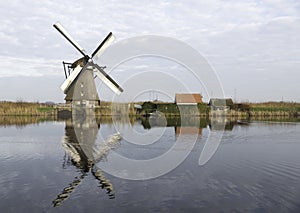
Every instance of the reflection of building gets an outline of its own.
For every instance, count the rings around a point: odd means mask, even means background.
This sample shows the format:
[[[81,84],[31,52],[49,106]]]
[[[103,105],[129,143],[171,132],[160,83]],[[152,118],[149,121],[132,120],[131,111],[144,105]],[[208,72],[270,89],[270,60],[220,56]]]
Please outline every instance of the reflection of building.
[[[149,129],[157,127],[174,127],[176,136],[177,135],[182,134],[197,134],[201,135],[202,133],[202,129],[207,127],[207,123],[206,119],[201,118],[197,116],[187,116],[177,117],[179,116],[174,117],[156,116],[148,116],[150,117],[143,118],[141,119],[143,127],[146,129]]]
[[[206,125],[206,120],[201,118],[197,116],[181,116],[180,119],[180,125],[175,126],[175,133],[176,135],[185,134],[195,134],[200,135],[202,134],[202,130],[203,126],[205,129]]]
[[[105,141],[99,145],[95,144],[96,139],[98,131],[100,126],[98,125],[94,116],[79,116],[73,115],[73,122],[69,121],[66,121],[65,133],[65,137],[63,138],[62,145],[67,155],[65,159],[64,166],[69,165],[75,166],[80,169],[81,175],[75,177],[73,181],[66,187],[62,191],[53,202],[53,206],[59,206],[62,202],[68,198],[73,191],[82,181],[86,175],[86,173],[91,172],[94,177],[99,181],[101,188],[104,188],[109,197],[110,198],[114,198],[114,192],[113,187],[109,180],[105,178],[101,170],[94,165],[107,156],[110,150],[114,149],[118,144],[121,138],[119,134],[112,135]]]
[[[224,131],[222,130],[232,131],[234,124],[234,122],[233,122],[229,119],[225,117],[211,117],[209,121],[209,126],[212,131]]]
[[[185,134],[196,134],[201,135],[202,133],[202,128],[196,127],[183,127],[179,126],[178,128],[176,125],[175,130],[176,135]]]
[[[189,127],[206,128],[207,124],[207,122],[205,118],[201,118],[197,116],[184,116],[178,117],[180,116],[170,117],[164,117],[166,116],[160,117],[156,117],[158,118],[153,117],[149,116],[151,117],[141,117],[141,123],[145,129],[148,129],[156,127]]]

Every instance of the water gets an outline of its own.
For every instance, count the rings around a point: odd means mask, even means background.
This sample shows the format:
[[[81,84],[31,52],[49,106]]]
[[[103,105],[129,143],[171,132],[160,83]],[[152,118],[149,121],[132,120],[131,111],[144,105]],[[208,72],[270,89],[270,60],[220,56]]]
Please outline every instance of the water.
[[[134,119],[129,120],[116,119],[112,123],[111,119],[102,119],[76,125],[70,121],[25,121],[19,120],[0,127],[0,202],[1,212],[138,212],[142,211],[149,212],[159,211],[166,212],[300,212],[300,123],[290,122],[252,122],[248,125],[227,124],[219,145],[209,161],[202,166],[198,164],[200,155],[210,135],[214,132],[223,132],[201,120],[201,125],[188,125],[180,129],[178,119],[169,120],[163,124],[147,120],[142,121]],[[143,180],[130,180],[118,177],[105,171],[116,154],[139,161],[153,159],[167,153],[181,136],[183,145],[173,152],[179,155],[193,143],[192,148],[185,159],[175,169],[155,178]],[[120,169],[126,172],[126,164]],[[118,138],[117,132],[121,133],[122,139]],[[164,164],[156,164],[157,169]]]

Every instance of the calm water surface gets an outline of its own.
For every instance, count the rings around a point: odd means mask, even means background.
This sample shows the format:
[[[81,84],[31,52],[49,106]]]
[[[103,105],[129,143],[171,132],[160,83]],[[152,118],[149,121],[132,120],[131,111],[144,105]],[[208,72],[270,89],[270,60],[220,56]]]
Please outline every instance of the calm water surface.
[[[78,134],[77,127],[70,121],[56,121],[40,122],[24,125],[0,125],[0,202],[1,212],[151,212],[155,211],[168,212],[237,212],[300,212],[300,123],[258,122],[252,122],[248,125],[229,125],[224,132],[221,142],[216,152],[210,160],[203,166],[198,165],[199,156],[211,131],[215,131],[206,124],[195,127],[178,128],[176,122],[165,127],[157,126],[150,128],[147,122],[133,120],[129,122],[121,122],[98,121],[97,125],[81,126],[83,133]],[[178,138],[178,134],[183,134],[189,144],[189,136],[197,134],[198,138],[190,154],[178,167],[164,175],[150,180],[128,180],[116,177],[101,170],[101,166],[109,161],[112,150],[123,156],[136,159],[150,159],[161,155],[169,150]],[[145,142],[150,137],[158,138],[155,143],[140,145],[133,144],[128,138],[132,138],[137,134],[144,135]],[[110,141],[105,148],[96,149],[115,133],[117,124],[123,138]],[[143,140],[137,135],[136,140]]]

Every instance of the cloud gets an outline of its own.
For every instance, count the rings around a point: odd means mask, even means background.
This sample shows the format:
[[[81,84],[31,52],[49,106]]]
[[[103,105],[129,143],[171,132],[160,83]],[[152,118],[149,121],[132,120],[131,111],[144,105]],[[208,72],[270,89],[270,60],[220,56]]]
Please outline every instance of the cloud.
[[[249,93],[246,89],[261,79],[275,74],[284,79],[284,83],[292,85],[295,79],[300,77],[296,70],[299,70],[300,53],[299,28],[300,2],[296,0],[287,1],[279,0],[271,0],[259,1],[255,0],[239,1],[223,1],[219,0],[207,1],[106,1],[89,0],[83,2],[69,0],[62,2],[57,0],[47,1],[30,1],[12,0],[7,2],[0,2],[0,56],[1,60],[0,77],[25,75],[32,76],[63,75],[61,64],[63,60],[72,62],[82,56],[51,26],[57,21],[60,21],[74,38],[88,53],[92,52],[107,34],[111,30],[119,40],[141,35],[153,34],[173,37],[188,43],[209,59],[210,62],[220,76],[228,95],[232,94],[233,88],[237,86],[234,82],[242,82],[247,75],[252,79],[248,84],[240,85],[241,96],[250,96],[254,99],[264,100],[266,96],[256,97],[258,90]],[[292,90],[300,90],[299,86],[289,87],[289,91],[283,91],[285,95],[300,101],[299,97]],[[264,86],[263,82],[260,89],[269,88],[277,88],[278,81],[273,79]]]
[[[33,76],[31,77],[38,76],[63,76],[62,67],[62,66],[60,62],[56,60],[48,60],[36,58],[32,59],[26,58],[20,58],[6,57],[6,56],[0,58],[1,69],[0,70],[0,76],[3,77],[24,76]],[[59,63],[61,66],[58,66]]]

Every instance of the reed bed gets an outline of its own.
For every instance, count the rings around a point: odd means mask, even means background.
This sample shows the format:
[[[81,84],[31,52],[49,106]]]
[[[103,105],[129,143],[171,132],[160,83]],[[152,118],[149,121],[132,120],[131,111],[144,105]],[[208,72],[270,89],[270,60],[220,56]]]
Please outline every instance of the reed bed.
[[[1,102],[0,103],[0,116],[6,116],[10,115],[15,116],[38,116],[53,115],[55,114],[55,110],[54,106],[45,104],[38,103],[24,102],[13,102],[3,101]]]
[[[257,117],[264,116],[279,116],[288,117],[299,116],[300,112],[300,103],[284,102],[267,102],[265,103],[254,103],[250,104],[250,116],[259,116]]]
[[[126,115],[134,115],[141,114],[139,115],[147,114],[156,110],[157,110],[169,116],[177,116],[181,114],[186,114],[202,116],[210,115],[211,111],[209,106],[204,103],[198,104],[196,108],[187,106],[179,108],[175,103],[155,103],[149,102],[141,103],[121,103],[101,102],[100,106],[95,109],[95,114],[99,116]],[[236,104],[227,112],[227,116],[241,117],[250,116],[285,116],[296,117],[300,115],[300,103],[284,102],[268,102],[264,103],[258,103]],[[58,108],[54,105],[17,101],[19,102],[0,101],[0,116],[53,116],[57,115]],[[142,106],[141,110],[133,108],[135,104],[138,104]]]

